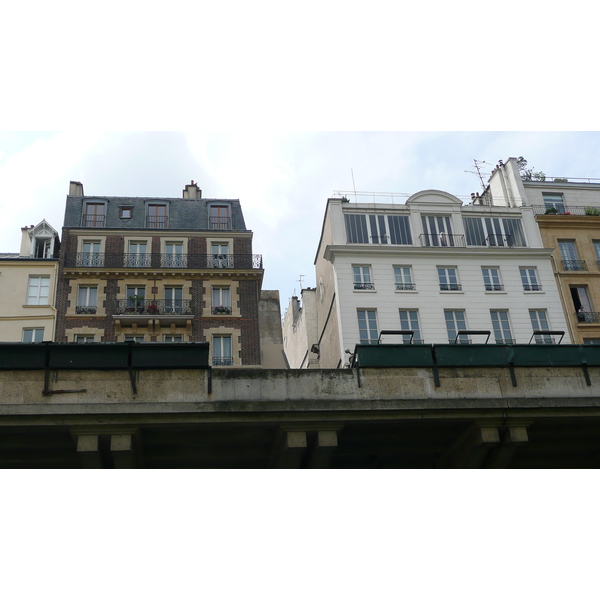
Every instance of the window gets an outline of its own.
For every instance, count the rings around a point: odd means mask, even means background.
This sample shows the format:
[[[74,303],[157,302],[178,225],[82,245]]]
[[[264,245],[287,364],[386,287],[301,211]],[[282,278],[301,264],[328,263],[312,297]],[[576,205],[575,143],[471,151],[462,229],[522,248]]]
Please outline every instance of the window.
[[[510,218],[478,217],[464,217],[463,220],[466,236],[466,242],[468,246],[507,247],[526,247],[526,243],[523,229],[521,219]]]
[[[542,291],[542,286],[538,282],[537,272],[535,268],[520,268],[520,273],[524,291]]]
[[[52,238],[41,238],[36,237],[33,241],[33,256],[40,259],[52,257]]]
[[[224,336],[219,336],[215,335],[212,339],[213,366],[228,366],[233,365],[232,340],[230,335]]]
[[[120,208],[119,206],[120,214],[120,218],[123,219],[131,219],[132,217],[132,207],[128,206],[121,206]]]
[[[176,335],[169,335],[165,334],[163,337],[163,341],[166,343],[182,343],[183,341],[183,335],[180,334]]]
[[[211,205],[210,208],[209,225],[210,229],[226,230],[231,229],[231,222],[228,205]]]
[[[412,342],[416,344],[422,344],[423,342],[420,330],[417,310],[399,310],[400,322],[400,328],[403,330],[413,330],[413,335]],[[403,335],[403,344],[410,344],[411,339],[409,335]]]
[[[167,206],[164,204],[149,204],[147,208],[147,227],[154,229],[162,229],[167,228],[168,224],[167,210]]]
[[[124,337],[124,341],[127,342],[133,342],[140,343],[144,342],[146,336],[142,335],[125,335]]]
[[[24,328],[22,335],[22,343],[38,343],[43,341],[44,333],[44,328]]]
[[[233,268],[233,257],[229,253],[229,245],[226,243],[222,243],[212,242],[211,247],[212,257],[209,257],[209,268]]]
[[[562,259],[563,270],[568,271],[586,271],[587,269],[586,261],[579,260],[575,241],[571,240],[558,240],[558,244]]]
[[[423,234],[423,246],[429,246],[442,247],[459,245],[458,240],[460,236],[455,237],[452,233],[451,218],[446,216],[422,216]]]
[[[76,314],[96,314],[97,308],[97,286],[79,286],[77,299]]]
[[[529,312],[533,331],[542,331],[550,329],[546,313],[546,310],[530,309]],[[555,339],[547,335],[536,335],[535,340],[536,344],[551,344],[555,343]]]
[[[30,276],[29,281],[27,297],[27,305],[48,305],[49,303],[50,276]]]
[[[394,271],[396,290],[414,290],[417,288],[413,282],[412,276],[411,267],[407,266],[398,266],[394,267]]]
[[[593,310],[589,296],[587,286],[571,286],[570,289],[571,294],[578,321],[583,323],[588,322],[595,322],[598,320]]]
[[[377,325],[376,310],[357,310],[358,318],[359,334],[360,344],[378,344],[378,329]]]
[[[371,233],[370,241],[374,244],[388,244],[388,237],[386,233],[386,222],[385,215],[369,215],[369,221]]]
[[[584,338],[583,342],[585,346],[586,345],[600,345],[600,338]]]
[[[86,334],[87,335],[75,335],[75,343],[93,343],[95,340],[95,336]]]
[[[469,344],[471,341],[468,336],[463,334],[459,336],[457,341],[457,333],[461,330],[466,330],[465,312],[462,310],[445,310],[444,312],[446,324],[449,343]]]
[[[400,215],[389,215],[388,220],[390,235],[390,240],[391,244],[404,245],[412,245],[412,238],[410,229],[409,218],[408,216]]]
[[[145,286],[140,287],[136,286],[127,286],[126,290],[127,298],[127,307],[126,312],[133,312],[137,309],[143,311],[145,307]]]
[[[165,287],[165,299],[164,314],[183,314],[183,288],[180,286],[172,287]]]
[[[212,287],[212,309],[211,311],[213,315],[221,314],[232,315],[231,294],[230,287]]]
[[[172,268],[181,268],[187,267],[187,256],[183,254],[183,242],[165,242],[165,253],[162,257],[162,266]]]
[[[458,283],[457,268],[438,268],[439,285],[441,291],[458,291],[462,290],[462,285]]]
[[[100,254],[101,242],[96,240],[84,240],[82,246],[83,252],[78,256],[77,265],[78,266],[100,267],[104,266],[104,255]]]
[[[499,268],[493,267],[482,267],[482,273],[484,282],[485,290],[488,291],[503,291],[504,287],[501,283],[499,271]]]
[[[151,255],[147,251],[147,241],[129,241],[129,251],[125,258],[125,266],[130,267],[140,267],[142,268],[151,266]]]
[[[565,211],[564,198],[562,194],[550,193],[544,193],[542,194],[546,210],[555,209],[558,213],[563,214]]]
[[[354,288],[356,290],[375,290],[374,285],[371,280],[370,266],[363,266],[357,265],[352,267],[353,268]]]
[[[347,236],[347,243],[369,243],[369,236],[366,223],[366,215],[360,214],[345,214],[345,220]]]
[[[593,244],[596,256],[598,266],[600,267],[600,241],[593,241]]]
[[[491,310],[490,312],[496,344],[514,344],[515,341],[512,337],[508,315],[508,310]]]
[[[84,227],[104,227],[105,225],[106,203],[95,203],[89,202],[85,204],[83,224]]]

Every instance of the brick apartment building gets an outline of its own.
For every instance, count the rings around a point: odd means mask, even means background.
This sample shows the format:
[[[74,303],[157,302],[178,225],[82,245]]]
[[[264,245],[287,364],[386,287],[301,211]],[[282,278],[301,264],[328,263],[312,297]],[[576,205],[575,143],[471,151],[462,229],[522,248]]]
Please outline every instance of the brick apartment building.
[[[259,304],[263,274],[262,256],[252,254],[252,232],[246,228],[239,200],[203,199],[199,186],[192,181],[183,191],[183,198],[114,197],[85,196],[81,182],[71,182],[67,198],[58,276],[56,342],[210,342],[211,362],[214,366],[260,365]]]

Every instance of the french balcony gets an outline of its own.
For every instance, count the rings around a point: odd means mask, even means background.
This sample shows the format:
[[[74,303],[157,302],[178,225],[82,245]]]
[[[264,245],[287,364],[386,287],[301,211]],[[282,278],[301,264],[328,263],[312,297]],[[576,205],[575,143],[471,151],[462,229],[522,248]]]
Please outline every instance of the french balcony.
[[[576,312],[576,316],[579,323],[600,323],[600,312]]]
[[[233,357],[213,357],[212,362],[213,366],[232,366],[233,364]]]
[[[412,283],[396,283],[396,290],[416,290],[416,284]]]
[[[585,260],[562,260],[563,271],[588,271],[587,265]]]
[[[65,267],[82,267],[119,269],[123,268],[150,269],[164,268],[169,269],[233,269],[240,270],[263,269],[262,255],[256,254],[163,254],[141,253],[78,253],[67,257]]]
[[[442,233],[440,234],[421,234],[419,237],[422,247],[466,247],[464,235],[453,235]]]
[[[97,313],[97,307],[95,306],[76,306],[76,314],[84,314],[93,315]]]
[[[232,313],[232,307],[228,306],[213,306],[211,309],[211,314],[214,315],[231,315]]]
[[[212,230],[231,230],[231,217],[209,217],[209,228]]]
[[[439,286],[440,287],[440,291],[462,291],[462,284],[454,283],[440,283]]]
[[[193,316],[190,300],[170,300],[148,299],[124,299],[117,300],[114,315],[135,317],[138,316],[152,317],[171,316],[180,316],[189,317]]]
[[[82,227],[99,228],[105,228],[105,215],[95,215],[83,215],[82,222]]]
[[[354,289],[357,290],[374,290],[375,288],[373,283],[361,283],[355,282],[354,285]]]
[[[508,345],[515,344],[516,340],[512,338],[496,338],[495,343],[501,345]]]
[[[539,284],[523,284],[523,287],[524,291],[542,291],[542,286]]]
[[[488,291],[504,291],[504,285],[496,284],[485,284],[485,290]]]
[[[168,216],[146,216],[146,227],[150,229],[164,229],[168,228]]]
[[[486,246],[491,247],[515,247],[516,245],[512,239],[512,235],[491,234],[485,239]]]

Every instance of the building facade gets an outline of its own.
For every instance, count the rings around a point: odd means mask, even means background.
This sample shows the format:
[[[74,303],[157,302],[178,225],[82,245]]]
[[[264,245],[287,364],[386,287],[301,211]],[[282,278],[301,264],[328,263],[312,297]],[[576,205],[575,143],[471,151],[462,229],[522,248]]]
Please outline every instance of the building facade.
[[[600,343],[600,180],[559,177],[544,177],[536,180],[520,177],[517,159],[511,158],[505,163],[498,166],[491,176],[488,188],[483,197],[485,201],[498,205],[530,206],[540,230],[544,247],[552,249],[552,264],[572,342],[583,344]]]
[[[0,342],[32,342],[53,341],[55,328],[55,298],[60,244],[58,232],[44,220],[36,226],[22,227],[22,239],[19,253],[0,253]]]
[[[351,203],[344,198],[330,198],[327,203],[321,236],[315,260],[317,286],[316,293],[317,349],[321,369],[347,366],[355,345],[383,341],[406,343],[486,343],[488,331],[492,343],[550,343],[559,341],[555,334],[534,334],[535,331],[565,331],[564,342],[570,341],[551,263],[551,250],[544,248],[531,208],[474,204],[466,206],[455,196],[438,190],[426,190],[411,196],[404,205]],[[297,338],[292,343],[304,344]]]
[[[183,198],[112,197],[85,196],[81,182],[71,182],[67,198],[59,270],[56,340],[62,342],[210,342],[211,362],[214,366],[259,366],[261,362],[258,307],[263,273],[262,257],[252,253],[252,232],[246,228],[239,200],[204,199],[198,185],[193,182],[184,188]]]

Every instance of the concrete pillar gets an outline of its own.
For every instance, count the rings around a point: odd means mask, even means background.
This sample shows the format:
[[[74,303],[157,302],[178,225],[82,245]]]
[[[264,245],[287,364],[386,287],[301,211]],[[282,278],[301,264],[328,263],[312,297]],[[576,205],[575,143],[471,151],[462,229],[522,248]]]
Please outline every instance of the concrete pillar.
[[[99,436],[92,434],[86,434],[84,435],[77,435],[77,452],[83,468],[103,468],[102,459],[99,446]]]
[[[484,465],[487,468],[507,468],[518,449],[528,442],[528,438],[527,427],[523,426],[510,426],[503,432],[502,443],[491,451]]]
[[[299,468],[304,454],[307,448],[307,437],[305,431],[283,431],[276,442],[271,461],[272,468]]]
[[[134,443],[132,434],[111,434],[110,449],[115,468],[137,468],[137,463],[134,448]]]
[[[338,447],[337,431],[318,431],[316,437],[315,441],[311,449],[311,453],[308,462],[308,468],[329,468],[333,454]]]

